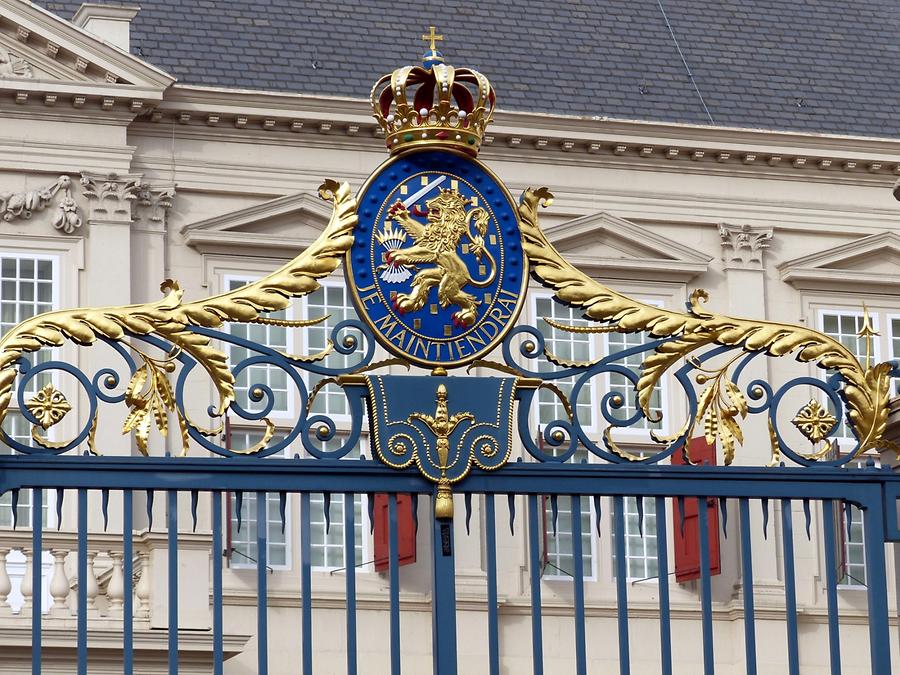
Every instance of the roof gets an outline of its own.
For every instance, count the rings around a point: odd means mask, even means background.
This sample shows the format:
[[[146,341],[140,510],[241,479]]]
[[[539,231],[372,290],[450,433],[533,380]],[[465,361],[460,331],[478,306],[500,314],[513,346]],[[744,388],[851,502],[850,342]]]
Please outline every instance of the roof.
[[[895,0],[735,0],[585,0],[569,2],[527,0],[510,5],[507,0],[447,1],[363,0],[327,4],[297,1],[140,0],[141,9],[132,23],[132,52],[189,84],[365,98],[377,77],[415,59],[424,49],[419,35],[434,23],[445,37],[439,46],[450,64],[471,66],[488,75],[498,91],[498,107],[518,111],[882,137],[900,137],[900,4]],[[78,0],[36,0],[39,4],[69,20],[82,2]]]

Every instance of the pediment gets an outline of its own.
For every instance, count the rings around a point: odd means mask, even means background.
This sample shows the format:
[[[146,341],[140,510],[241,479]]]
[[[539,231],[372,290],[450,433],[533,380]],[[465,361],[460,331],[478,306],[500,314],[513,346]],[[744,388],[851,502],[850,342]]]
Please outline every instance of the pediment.
[[[609,278],[636,279],[646,279],[652,275],[653,279],[686,282],[707,271],[712,258],[650,229],[623,218],[604,212],[598,212],[551,226],[546,229],[547,238],[570,262],[592,274]]]
[[[283,196],[255,205],[186,225],[181,230],[185,243],[204,253],[234,254],[236,250],[249,251],[258,256],[281,258],[290,257],[313,242],[329,222],[332,210],[329,204],[306,192]]]
[[[900,295],[900,235],[889,231],[871,235],[821,251],[787,261],[779,265],[782,279],[799,289],[824,290],[846,289],[861,292],[882,292]]]
[[[104,41],[40,7],[21,0],[0,0],[0,89],[12,89],[19,92],[80,94],[106,96],[128,96],[138,100],[161,100],[162,92],[175,81],[171,76],[125,51]]]

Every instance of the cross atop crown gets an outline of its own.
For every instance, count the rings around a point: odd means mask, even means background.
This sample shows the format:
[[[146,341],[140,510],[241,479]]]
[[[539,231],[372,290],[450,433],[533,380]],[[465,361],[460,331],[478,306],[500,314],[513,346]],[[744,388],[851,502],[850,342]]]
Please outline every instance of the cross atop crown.
[[[435,26],[429,26],[429,34],[423,34],[421,38],[424,41],[429,41],[430,43],[429,49],[432,51],[436,51],[436,41],[443,41],[443,35],[436,34]]]

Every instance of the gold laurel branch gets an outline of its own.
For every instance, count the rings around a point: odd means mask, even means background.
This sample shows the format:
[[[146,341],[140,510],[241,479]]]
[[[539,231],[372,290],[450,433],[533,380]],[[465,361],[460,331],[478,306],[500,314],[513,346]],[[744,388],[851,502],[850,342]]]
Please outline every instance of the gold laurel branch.
[[[175,281],[167,280],[161,287],[165,297],[155,302],[119,307],[61,310],[38,315],[13,327],[0,340],[0,422],[4,418],[10,404],[16,372],[15,363],[21,357],[45,347],[58,347],[69,341],[86,347],[101,338],[121,341],[129,334],[140,336],[154,334],[168,341],[194,358],[209,374],[219,397],[218,414],[222,415],[234,399],[234,380],[225,354],[212,346],[209,338],[188,330],[192,326],[217,328],[224,322],[249,322],[257,320],[260,315],[286,308],[291,299],[303,296],[319,288],[318,280],[333,272],[353,243],[353,229],[357,221],[356,203],[348,184],[326,180],[319,189],[320,198],[333,203],[333,212],[329,223],[315,242],[286,265],[256,282],[217,296],[182,304],[183,291]]]
[[[501,363],[480,359],[478,359],[469,364],[466,370],[467,373],[471,373],[473,369],[480,367],[493,370],[521,378],[527,377],[521,372],[514,368]]]
[[[354,370],[349,373],[351,375],[361,374],[385,367],[393,366],[397,365],[405,367],[408,372],[411,368],[411,364],[402,358],[395,357],[385,359],[375,362],[369,364]]]
[[[699,290],[692,293],[689,313],[667,310],[636,301],[612,290],[581,272],[565,260],[546,239],[538,224],[538,208],[552,203],[552,194],[545,188],[525,190],[518,210],[524,251],[528,258],[532,274],[545,286],[555,291],[556,299],[569,306],[582,309],[586,318],[603,323],[614,324],[619,332],[646,332],[657,338],[676,337],[660,346],[644,361],[637,388],[639,406],[648,415],[653,387],[673,364],[702,348],[711,345],[739,347],[746,352],[761,352],[777,357],[793,354],[797,360],[840,372],[845,384],[840,393],[847,405],[847,417],[860,443],[856,455],[879,444],[887,424],[891,366],[888,362],[866,368],[837,340],[809,328],[768,321],[759,321],[736,318],[705,311],[701,306],[708,296],[705,291]]]
[[[570,423],[574,420],[574,411],[570,401],[560,388],[551,382],[543,381],[538,387],[538,389],[546,389],[552,392],[559,400],[562,405]]]
[[[327,320],[331,315],[325,315],[313,319],[301,320],[294,320],[280,319],[260,316],[246,322],[249,323],[282,327],[288,327],[293,328],[314,326]]]
[[[640,462],[643,458],[639,455],[634,454],[624,449],[615,442],[612,437],[611,432],[614,427],[611,425],[604,429],[603,434],[604,442],[608,448],[617,455],[631,462]]]
[[[542,320],[552,327],[567,332],[582,334],[592,334],[618,332],[618,326],[615,324],[594,326],[596,325],[579,326],[556,321],[548,317],[542,317]]]
[[[555,365],[565,368],[588,368],[598,363],[601,359],[582,361],[566,359],[558,356],[545,347],[543,352],[544,356],[547,360]]]

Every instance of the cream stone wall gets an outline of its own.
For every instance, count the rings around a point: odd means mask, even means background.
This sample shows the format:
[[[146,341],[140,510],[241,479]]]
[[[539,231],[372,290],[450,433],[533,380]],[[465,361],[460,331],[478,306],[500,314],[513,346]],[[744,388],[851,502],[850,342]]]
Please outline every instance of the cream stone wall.
[[[0,28],[24,59],[42,63],[50,43],[58,45],[54,75],[0,79],[0,193],[12,195],[50,185],[67,174],[81,225],[68,235],[55,227],[61,194],[29,218],[9,213],[0,223],[0,252],[50,252],[59,261],[58,307],[117,305],[153,300],[162,279],[177,278],[189,299],[220,292],[226,274],[262,275],[289,259],[317,236],[330,213],[314,196],[323,177],[348,181],[355,190],[387,156],[363,101],[186,87],[122,51],[20,2],[2,0]],[[900,313],[900,207],[889,189],[900,171],[900,141],[499,112],[481,157],[516,195],[527,186],[547,185],[557,198],[541,221],[551,240],[587,273],[627,293],[679,309],[695,287],[708,289],[713,311],[813,325],[821,308],[860,309],[863,301],[881,317]],[[530,669],[530,613],[524,501],[519,500],[515,537],[505,525],[506,505],[497,500],[501,639],[504,673]],[[773,504],[767,539],[763,539],[759,512],[753,513],[754,588],[761,673],[786,673],[779,505]],[[485,563],[480,526],[468,534],[458,518],[456,528],[461,672],[486,672]],[[813,510],[813,539],[795,538],[802,673],[826,673],[826,613],[820,511]],[[178,512],[184,531],[182,617],[198,649],[208,657],[210,504],[200,502],[197,535],[190,534],[189,505],[183,496]],[[431,670],[429,527],[418,534],[418,562],[401,570],[404,671],[416,673]],[[735,504],[731,536],[722,542],[723,574],[713,579],[717,673],[743,673],[743,637]],[[607,514],[604,536],[594,540],[595,577],[585,583],[590,672],[606,671],[616,660],[615,592]],[[296,546],[291,546],[292,563],[269,577],[270,673],[296,672],[300,637],[300,572]],[[255,569],[226,569],[224,595],[229,675],[255,672]],[[343,576],[313,572],[316,673],[344,672]],[[365,566],[358,575],[360,660],[367,673],[388,672],[387,578]],[[574,671],[570,581],[543,581],[545,672]],[[633,671],[658,673],[657,584],[650,582],[629,587]],[[671,584],[676,673],[698,673],[701,658],[696,586]],[[868,673],[865,593],[842,588],[840,598],[845,673]],[[166,648],[153,631],[165,626],[165,573],[161,541],[146,543],[150,609],[137,640],[154,654]],[[132,442],[118,434],[124,412],[105,412],[97,441],[105,454],[136,454]],[[752,423],[735,463],[759,466],[770,458],[766,426]],[[753,375],[780,382],[799,375],[818,375],[811,366],[786,359],[756,363]],[[114,356],[102,345],[85,351],[67,344],[59,355],[92,372]],[[192,414],[203,416],[212,392],[207,382],[191,385]],[[675,426],[686,408],[669,382],[665,413]],[[893,641],[898,638],[895,563],[888,557]],[[289,502],[290,541],[299,542],[299,499]],[[25,618],[2,615],[2,629],[28,635]],[[177,452],[176,441],[153,438],[151,453]],[[63,531],[74,527],[75,501],[66,499]],[[61,439],[76,432],[75,414],[55,430]],[[154,504],[155,529],[165,522],[164,498]],[[802,510],[794,509],[794,532],[804,531]],[[533,324],[539,319],[530,303],[521,320]],[[99,533],[102,519],[94,509],[90,526]],[[29,26],[27,39],[16,38],[16,26]],[[482,504],[476,499],[473,523],[480,523]],[[117,672],[114,659],[95,672]],[[100,555],[99,575],[111,565]],[[139,525],[150,524],[136,507]],[[422,504],[420,523],[431,518]],[[883,329],[882,351],[891,346]],[[632,436],[636,448],[649,439]]]

